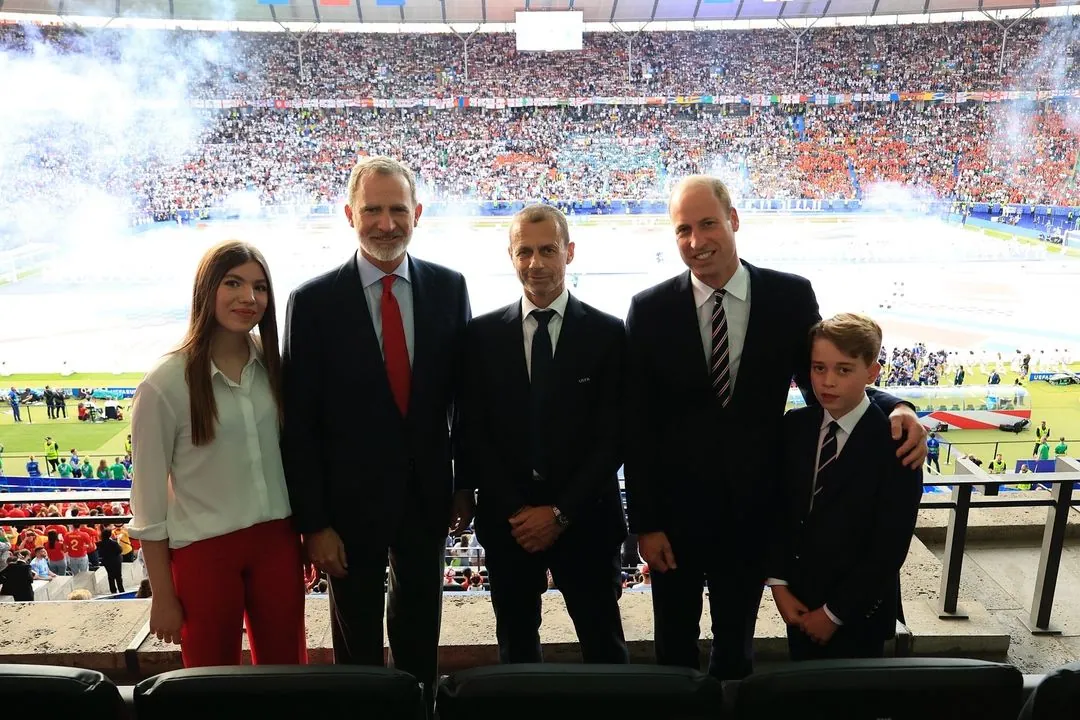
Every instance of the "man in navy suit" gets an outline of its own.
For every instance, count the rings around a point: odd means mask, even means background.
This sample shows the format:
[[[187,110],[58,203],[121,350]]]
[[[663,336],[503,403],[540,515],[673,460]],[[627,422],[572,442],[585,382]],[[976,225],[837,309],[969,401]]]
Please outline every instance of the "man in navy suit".
[[[792,410],[784,416],[781,502],[767,570],[773,598],[787,626],[792,660],[882,657],[886,640],[893,636],[898,615],[899,575],[913,535],[922,494],[922,469],[905,468],[897,459],[888,420],[879,408],[871,404],[865,389],[879,374],[880,327],[869,317],[845,313],[818,323],[812,331],[811,380],[818,405]]]
[[[459,485],[477,488],[476,531],[486,553],[501,662],[540,662],[541,596],[547,588],[547,570],[562,594],[577,632],[584,662],[628,663],[618,603],[621,591],[620,548],[626,532],[617,474],[621,461],[621,396],[624,385],[625,330],[622,321],[576,299],[565,287],[566,266],[573,261],[575,246],[570,240],[566,218],[555,208],[537,204],[520,211],[511,222],[509,254],[523,288],[523,297],[504,308],[475,319],[468,325],[464,362],[466,382],[462,395],[463,461],[458,471]]]
[[[640,551],[652,571],[655,645],[659,663],[699,668],[699,628],[704,583],[708,583],[713,636],[708,672],[721,679],[740,679],[752,671],[752,640],[765,577],[764,555],[776,501],[768,457],[747,451],[779,434],[788,391],[794,377],[808,402],[814,402],[809,382],[809,329],[820,320],[815,293],[807,279],[741,263],[734,241],[740,218],[722,181],[696,175],[678,183],[669,200],[669,213],[681,258],[689,271],[634,296],[627,318],[628,352],[626,491],[631,532],[638,534]],[[920,467],[925,457],[925,433],[912,408],[883,393],[872,393],[872,399],[890,419],[893,439],[905,439],[897,452],[907,466]]]
[[[330,575],[331,625],[336,663],[382,665],[383,661],[384,568],[390,566],[386,618],[392,663],[423,681],[431,702],[437,672],[445,541],[449,527],[455,533],[470,522],[471,492],[454,493],[452,429],[460,377],[458,365],[465,328],[472,312],[463,275],[408,255],[406,250],[422,211],[411,170],[390,158],[363,158],[351,171],[345,215],[359,237],[359,251],[342,265],[300,286],[288,300],[283,353],[285,421],[282,434],[283,459],[294,517],[311,560]],[[340,403],[342,386],[358,394],[355,406]]]

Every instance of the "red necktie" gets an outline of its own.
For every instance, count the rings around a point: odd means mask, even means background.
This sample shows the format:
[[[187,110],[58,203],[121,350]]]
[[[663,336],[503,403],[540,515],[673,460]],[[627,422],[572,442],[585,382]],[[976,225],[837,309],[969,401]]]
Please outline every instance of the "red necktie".
[[[396,403],[403,417],[407,416],[411,381],[411,370],[404,328],[399,303],[391,291],[396,275],[387,275],[382,278],[383,291],[381,301],[382,339],[385,364],[390,387]]]

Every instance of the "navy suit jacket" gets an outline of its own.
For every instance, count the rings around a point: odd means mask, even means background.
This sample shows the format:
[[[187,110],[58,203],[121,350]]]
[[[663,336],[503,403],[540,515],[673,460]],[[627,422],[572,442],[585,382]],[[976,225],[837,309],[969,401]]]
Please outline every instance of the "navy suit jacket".
[[[614,548],[622,542],[626,529],[616,472],[622,463],[621,416],[624,381],[625,332],[622,321],[584,303],[570,295],[553,360],[553,378],[548,388],[551,425],[545,428],[530,428],[530,383],[525,358],[520,301],[473,320],[468,327],[465,345],[465,389],[462,395],[463,450],[457,485],[477,489],[476,529],[483,545],[511,540],[508,518],[524,505],[557,505],[572,523],[560,540],[591,537]],[[540,484],[532,478],[529,433],[543,432],[548,438],[549,476]]]
[[[304,534],[332,526],[347,543],[391,539],[405,520],[409,531],[445,535],[454,485],[452,464],[455,454],[452,432],[460,373],[460,347],[471,312],[465,280],[459,272],[408,256],[414,315],[414,342],[408,415],[403,418],[395,404],[354,256],[341,266],[307,282],[293,292],[288,302],[283,347],[284,398],[283,459],[294,521]]]
[[[717,541],[737,545],[740,555],[753,564],[760,561],[767,546],[775,496],[775,472],[768,472],[771,459],[764,450],[778,438],[791,382],[794,377],[808,404],[816,404],[809,380],[810,328],[821,319],[811,282],[800,276],[762,268],[743,262],[750,274],[751,302],[749,322],[733,396],[726,409],[716,401],[702,344],[689,270],[634,296],[627,319],[628,356],[626,480],[627,506],[631,532],[662,531],[694,542]],[[872,401],[888,414],[899,402],[889,394],[870,392]]]
[[[871,405],[854,429],[830,469],[830,476],[812,502],[814,471],[823,413],[819,406],[790,411],[783,420],[783,459],[777,515],[766,575],[787,581],[794,595],[812,610],[824,605],[844,623],[845,632],[861,632],[884,641],[893,635],[897,618],[898,574],[905,560],[914,531],[923,490],[921,469],[905,468],[896,457],[888,419],[880,409]]]

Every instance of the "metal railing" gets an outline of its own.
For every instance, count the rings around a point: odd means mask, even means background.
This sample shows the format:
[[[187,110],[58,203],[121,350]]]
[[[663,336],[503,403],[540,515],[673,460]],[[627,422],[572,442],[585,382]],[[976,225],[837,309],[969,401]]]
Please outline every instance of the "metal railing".
[[[1055,634],[1059,631],[1051,627],[1050,618],[1071,507],[1080,505],[1080,499],[1074,499],[1073,484],[1080,481],[1080,462],[1072,458],[1058,457],[1054,473],[992,475],[965,457],[956,460],[956,473],[948,479],[935,479],[923,484],[929,486],[948,486],[952,488],[951,498],[947,500],[922,499],[921,509],[949,509],[950,513],[947,529],[938,606],[939,617],[963,619],[967,616],[958,611],[959,592],[970,510],[984,508],[1047,507],[1037,579],[1030,615],[1025,624],[1033,634]],[[1022,478],[1050,486],[1050,499],[1001,497],[972,499],[974,488],[1001,484],[1003,477]]]
[[[1033,634],[1054,634],[1059,632],[1049,624],[1063,550],[1070,509],[1080,505],[1080,498],[1074,496],[1073,485],[1080,481],[1080,460],[1059,456],[1053,473],[992,475],[966,457],[956,459],[956,473],[951,476],[924,476],[924,487],[950,487],[953,491],[947,500],[938,495],[924,495],[919,509],[945,509],[950,511],[947,527],[939,596],[938,613],[941,618],[965,619],[966,615],[958,610],[959,592],[971,510],[1030,507],[1047,507],[1038,572],[1030,616],[1024,623]],[[77,493],[78,501],[116,502],[129,500],[130,490],[95,490],[54,492],[0,493],[0,503],[71,502]],[[1005,496],[973,498],[973,491],[1009,482],[1006,478],[1022,478],[1051,488],[1049,499]],[[79,525],[94,524],[121,524],[130,521],[130,516],[82,516],[75,518],[58,518],[61,524]],[[0,523],[18,528],[42,524],[44,518],[4,518]],[[464,559],[451,553],[448,547],[447,558]]]
[[[1036,442],[1034,438],[1022,440],[987,441],[971,442],[961,440],[957,441],[944,440],[939,434],[939,439],[945,448],[945,464],[950,464],[953,447],[957,445],[957,452],[969,455],[973,454],[968,449],[974,447],[993,446],[993,452],[983,459],[987,463],[998,455],[1001,445],[1024,445],[1033,446]],[[1066,438],[1065,442],[1070,448],[1074,447],[1074,443],[1080,443],[1078,440]],[[1051,452],[1059,439],[1050,439]]]

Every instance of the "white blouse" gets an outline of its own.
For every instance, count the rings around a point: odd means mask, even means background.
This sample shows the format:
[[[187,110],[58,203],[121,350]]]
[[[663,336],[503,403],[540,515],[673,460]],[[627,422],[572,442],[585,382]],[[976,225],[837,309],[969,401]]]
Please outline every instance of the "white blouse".
[[[260,352],[253,345],[239,385],[230,380],[211,362],[211,375],[218,416],[213,442],[197,448],[192,443],[189,391],[184,374],[185,357],[179,353],[164,357],[145,377],[135,392],[131,429],[133,453],[132,520],[128,527],[130,537],[153,541],[168,540],[170,548],[180,548],[201,540],[217,537],[267,521],[290,517],[291,513],[280,452],[278,416],[267,373]]]

